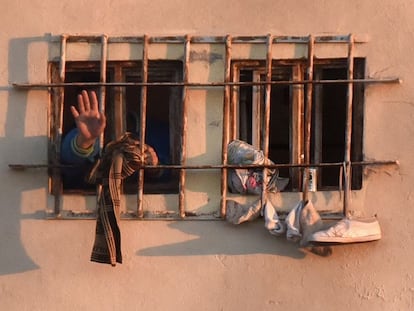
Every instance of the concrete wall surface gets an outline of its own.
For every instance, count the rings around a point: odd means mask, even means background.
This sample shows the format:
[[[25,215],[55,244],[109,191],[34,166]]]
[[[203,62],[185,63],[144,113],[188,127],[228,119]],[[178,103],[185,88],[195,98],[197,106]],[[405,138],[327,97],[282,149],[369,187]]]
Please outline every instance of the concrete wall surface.
[[[0,310],[22,311],[71,310],[229,310],[337,310],[414,310],[413,224],[414,182],[414,145],[410,135],[414,133],[414,59],[414,2],[405,0],[328,1],[198,0],[165,1],[119,0],[81,1],[16,0],[4,2],[0,18],[0,181]],[[54,53],[48,37],[63,34],[106,34],[115,36],[220,35],[292,35],[301,36],[326,34],[345,35],[352,33],[367,40],[356,51],[366,59],[366,78],[399,77],[402,84],[379,84],[367,86],[365,93],[364,128],[364,157],[368,160],[399,160],[399,166],[366,167],[363,188],[351,194],[354,214],[367,216],[376,214],[381,225],[383,238],[375,242],[332,246],[331,256],[319,256],[283,238],[270,235],[264,227],[263,218],[236,226],[224,221],[149,221],[121,220],[123,262],[115,267],[89,262],[95,227],[95,220],[47,220],[44,213],[54,198],[48,192],[47,169],[11,170],[8,165],[12,163],[47,163],[49,94],[44,90],[20,90],[12,86],[13,82],[47,82],[47,62]],[[220,161],[221,140],[211,136],[211,124],[220,124],[222,94],[191,93],[187,156],[190,163]],[[220,184],[189,174],[189,184],[193,186],[186,204],[218,208],[220,193],[210,196],[204,193],[217,191]],[[314,203],[323,211],[329,195],[338,196],[337,192],[330,194],[316,194]],[[190,68],[192,76],[205,64],[199,63]],[[222,76],[223,68],[214,66],[209,69]],[[221,103],[217,105],[202,105],[205,99]],[[282,200],[295,200],[282,195]]]

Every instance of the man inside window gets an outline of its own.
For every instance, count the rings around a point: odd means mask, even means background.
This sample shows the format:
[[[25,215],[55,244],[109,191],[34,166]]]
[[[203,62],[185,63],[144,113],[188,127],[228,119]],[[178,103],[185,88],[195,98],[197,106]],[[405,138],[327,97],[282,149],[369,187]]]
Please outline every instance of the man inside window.
[[[71,106],[70,108],[75,121],[76,127],[69,131],[62,141],[61,155],[61,159],[64,164],[68,164],[75,165],[75,168],[67,169],[63,170],[63,177],[64,187],[73,188],[91,188],[85,181],[85,175],[89,170],[94,162],[100,151],[99,141],[98,139],[103,132],[106,126],[106,118],[105,114],[99,111],[99,106],[96,92],[83,90],[78,96],[78,108]],[[158,154],[152,146],[145,145],[145,165],[157,165],[159,162]],[[153,177],[159,177],[160,170],[149,170],[149,175]]]

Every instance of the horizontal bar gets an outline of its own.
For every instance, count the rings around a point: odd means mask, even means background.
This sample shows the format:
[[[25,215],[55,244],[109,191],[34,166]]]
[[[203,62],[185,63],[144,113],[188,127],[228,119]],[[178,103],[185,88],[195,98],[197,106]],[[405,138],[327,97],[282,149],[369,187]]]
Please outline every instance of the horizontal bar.
[[[100,43],[102,35],[72,34],[62,34],[67,38],[67,42],[77,42]],[[273,38],[272,43],[282,43],[307,44],[309,36],[299,36],[275,35]],[[259,36],[233,36],[230,43],[262,44],[266,44],[267,40],[267,35]],[[177,36],[149,36],[149,43],[162,43],[181,44],[185,42],[185,35],[179,35]],[[202,43],[211,44],[218,43],[225,44],[227,36],[190,36],[190,43]],[[348,43],[349,35],[320,35],[315,37],[315,43]],[[108,36],[108,43],[143,43],[143,36]],[[354,43],[365,43],[369,41],[366,35],[356,35]],[[60,42],[61,36],[57,35],[58,36],[51,36],[50,42]]]
[[[222,220],[222,218],[214,212],[210,213],[200,213],[188,211],[184,212],[186,217],[180,217],[179,212],[166,210],[167,211],[145,211],[143,217],[138,217],[137,212],[120,212],[120,219],[125,220]],[[58,214],[46,212],[46,219],[51,220],[60,220],[83,219],[96,219],[97,215],[95,211],[81,211],[63,210]]]
[[[176,86],[199,87],[213,87],[236,86],[254,86],[271,84],[272,85],[290,85],[313,84],[345,84],[349,83],[360,84],[396,83],[402,83],[402,80],[398,78],[385,78],[381,79],[355,79],[347,80],[349,79],[327,80],[318,80],[276,81],[238,82],[214,82],[206,83],[184,82],[106,82],[78,82],[56,83],[12,83],[12,86],[16,88],[42,88],[57,87],[80,86],[90,87],[105,86],[117,87],[136,86]]]
[[[139,217],[135,212],[121,212],[120,217],[121,220],[128,220],[153,221],[157,220],[186,221],[223,221],[226,220],[219,216],[219,212],[205,213],[200,213],[188,211],[185,212],[185,218],[181,217],[178,212],[172,211],[144,211],[144,217]],[[97,218],[96,212],[85,211],[77,212],[69,210],[63,210],[58,214],[46,212],[46,220],[72,220],[76,219],[81,220],[92,220]],[[319,214],[323,220],[338,220],[343,218],[343,213],[327,211],[318,211]],[[285,220],[289,211],[278,211],[279,220]]]
[[[15,170],[35,169],[42,168],[46,168],[50,169],[57,168],[75,168],[79,166],[73,165],[58,165],[40,164],[8,164],[9,168]]]
[[[307,167],[328,167],[343,166],[345,162],[334,162],[330,163],[321,163],[299,164],[292,164],[288,163],[284,164],[268,164],[246,165],[233,165],[229,164],[225,165],[220,164],[216,165],[172,165],[142,166],[142,169],[187,169],[191,170],[206,169],[223,169],[225,168],[230,169],[253,168],[284,168]],[[77,166],[71,165],[60,165],[62,166],[43,164],[9,164],[10,169],[20,170],[38,168],[72,168]],[[350,162],[350,166],[365,166],[388,165],[399,165],[399,160],[387,160],[385,161],[364,161]]]

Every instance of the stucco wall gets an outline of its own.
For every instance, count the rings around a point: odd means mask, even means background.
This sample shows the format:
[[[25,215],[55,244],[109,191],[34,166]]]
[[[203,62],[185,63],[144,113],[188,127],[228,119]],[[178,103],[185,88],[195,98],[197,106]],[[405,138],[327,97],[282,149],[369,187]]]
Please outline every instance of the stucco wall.
[[[414,233],[412,204],[414,199],[411,188],[414,181],[412,158],[414,147],[410,135],[414,133],[413,112],[414,99],[412,51],[414,47],[413,2],[409,1],[207,1],[58,1],[33,0],[8,2],[1,13],[0,58],[4,61],[0,67],[0,171],[2,181],[0,211],[0,310],[322,310],[412,310],[414,306],[414,278],[412,237]],[[47,93],[43,91],[19,91],[10,86],[11,82],[44,82],[47,78],[45,53],[50,53],[46,38],[48,33],[85,33],[119,35],[227,35],[263,35],[267,33],[293,35],[322,34],[365,34],[370,39],[364,46],[368,77],[400,77],[404,82],[400,85],[378,85],[366,87],[364,152],[366,159],[399,160],[399,167],[367,168],[363,189],[352,196],[355,212],[365,215],[377,214],[383,233],[382,240],[372,243],[335,246],[330,257],[320,257],[267,233],[261,220],[236,227],[222,221],[125,221],[121,222],[124,264],[113,267],[89,262],[95,225],[92,220],[44,220],[44,211],[53,199],[48,195],[47,172],[43,169],[20,172],[9,169],[8,163],[45,163],[47,158]],[[204,154],[205,146],[191,143],[197,132],[189,134],[189,153],[195,164],[197,159],[218,160],[213,156]],[[197,106],[191,111],[207,124],[200,124],[203,132],[212,120],[207,106]],[[206,95],[194,93],[195,99],[203,100]],[[208,201],[199,188],[201,202]],[[213,141],[206,138],[206,144],[212,145]]]

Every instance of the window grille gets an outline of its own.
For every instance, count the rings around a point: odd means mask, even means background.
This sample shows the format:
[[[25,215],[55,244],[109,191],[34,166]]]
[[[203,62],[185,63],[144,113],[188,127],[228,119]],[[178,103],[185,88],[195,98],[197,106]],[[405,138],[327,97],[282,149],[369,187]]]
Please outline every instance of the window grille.
[[[181,106],[180,149],[179,164],[167,165],[160,165],[159,168],[177,170],[179,175],[178,214],[167,218],[182,219],[192,219],[192,214],[185,211],[186,170],[221,170],[221,201],[219,210],[221,218],[225,216],[225,204],[227,196],[227,177],[228,169],[252,166],[237,166],[228,164],[227,145],[233,139],[237,138],[236,119],[236,102],[238,88],[245,86],[264,86],[264,100],[263,123],[261,127],[262,134],[264,138],[260,147],[267,158],[269,154],[269,126],[271,109],[270,100],[273,85],[296,85],[307,86],[305,95],[306,105],[304,121],[304,141],[303,160],[292,163],[261,165],[257,166],[265,171],[270,168],[293,168],[302,171],[304,180],[302,190],[303,199],[307,200],[309,191],[308,184],[310,168],[331,167],[343,167],[344,183],[344,214],[348,210],[351,181],[351,168],[355,166],[380,165],[395,165],[398,161],[351,161],[351,154],[353,87],[357,84],[400,83],[399,78],[386,78],[380,79],[354,78],[354,49],[356,44],[362,44],[366,41],[354,35],[332,36],[276,36],[271,34],[264,36],[226,36],[208,37],[187,35],[183,36],[151,37],[146,35],[137,37],[113,37],[105,35],[60,35],[60,50],[58,82],[40,83],[13,83],[13,87],[26,89],[37,88],[46,89],[54,94],[56,114],[52,121],[55,132],[51,134],[53,140],[52,161],[48,164],[9,164],[11,169],[24,169],[46,167],[51,171],[52,181],[51,192],[54,197],[54,218],[66,218],[61,215],[62,183],[61,178],[60,147],[62,138],[64,97],[66,88],[75,86],[99,88],[100,110],[104,113],[107,93],[107,88],[132,86],[140,88],[140,112],[141,118],[140,140],[145,141],[147,103],[148,87],[155,86],[181,87]],[[189,88],[223,88],[223,123],[221,165],[186,165],[187,136],[187,105]],[[312,130],[312,110],[314,86],[325,84],[347,84],[345,140],[345,151],[343,161],[332,163],[312,163],[310,154]],[[189,82],[188,75],[191,57],[191,46],[198,44],[216,44],[225,45],[224,80],[220,82]],[[182,81],[153,82],[148,80],[148,68],[149,64],[148,47],[156,43],[179,44],[183,45],[184,55],[182,61]],[[66,54],[68,44],[84,43],[101,45],[100,61],[99,82],[67,82],[65,76],[67,63]],[[113,43],[133,43],[142,45],[141,68],[141,81],[108,82],[106,73],[108,64],[108,47]],[[306,66],[306,75],[304,79],[272,80],[273,50],[284,44],[305,45],[307,49]],[[316,45],[325,43],[347,45],[347,78],[333,80],[315,79],[314,50]],[[232,76],[232,65],[235,60],[232,56],[232,48],[239,44],[249,44],[264,48],[265,54],[265,80],[240,81],[238,77]],[[144,180],[143,169],[152,167],[143,166],[138,175],[136,219],[145,218],[143,207],[143,186]],[[263,190],[261,197],[266,200],[267,191]],[[100,142],[102,148],[105,137],[101,137]]]

